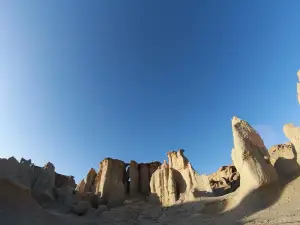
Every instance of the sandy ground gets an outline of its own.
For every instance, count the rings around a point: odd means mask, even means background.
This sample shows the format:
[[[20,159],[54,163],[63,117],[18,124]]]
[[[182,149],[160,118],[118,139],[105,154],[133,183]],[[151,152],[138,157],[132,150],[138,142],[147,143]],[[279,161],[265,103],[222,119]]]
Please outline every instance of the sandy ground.
[[[37,204],[30,194],[20,190],[6,182],[0,182],[0,224],[21,225],[81,225],[85,224],[89,225],[116,224],[120,225],[139,224],[145,225],[152,224],[170,224],[174,225],[201,224],[213,224],[228,225],[236,224],[240,225],[265,224],[279,225],[280,224],[300,224],[300,178],[297,178],[287,184],[278,185],[271,185],[248,197],[239,205],[229,210],[222,212],[230,203],[231,195],[227,196],[228,201],[220,201],[225,197],[217,198],[204,198],[197,202],[184,204],[167,208],[163,208],[140,201],[109,210],[98,216],[92,213],[86,216],[81,217],[70,214],[61,214],[47,211]]]

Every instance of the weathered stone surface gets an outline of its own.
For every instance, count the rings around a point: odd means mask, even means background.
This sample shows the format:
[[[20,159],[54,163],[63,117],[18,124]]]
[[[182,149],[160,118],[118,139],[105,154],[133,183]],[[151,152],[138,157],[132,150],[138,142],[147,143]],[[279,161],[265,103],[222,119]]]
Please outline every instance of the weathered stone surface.
[[[87,201],[81,201],[79,202],[78,203],[78,204],[73,206],[72,209],[72,210],[75,214],[80,215],[80,216],[85,214],[91,207],[90,203]]]
[[[65,186],[69,186],[75,189],[76,188],[76,184],[73,176],[67,176],[57,173],[55,173],[55,187],[58,188]]]
[[[295,152],[296,156],[296,161],[297,159],[298,164],[300,164],[300,158],[298,157],[297,157],[300,153],[300,127],[297,127],[295,126],[291,123],[287,124],[286,123],[283,127],[283,131],[285,135],[290,141],[294,147]]]
[[[176,152],[177,151],[168,152],[167,155],[169,160],[169,164],[171,168],[175,169],[175,181],[177,186],[178,194],[179,198],[183,201],[183,200],[187,201],[192,200],[196,197],[201,197],[198,195],[206,195],[212,192],[208,180],[208,176],[202,176],[195,171],[191,165],[189,161],[184,155],[184,150],[180,149]],[[197,196],[193,195],[198,192]]]
[[[63,186],[58,188],[53,189],[55,190],[54,191],[56,198],[57,201],[65,205],[70,207],[75,204],[76,204],[81,200],[81,196],[75,191],[73,187],[66,185]]]
[[[240,119],[236,117],[233,117],[232,121],[233,139],[234,143],[234,147],[231,154],[234,165],[239,173],[241,177],[240,182],[240,186],[239,190],[241,195],[244,196],[254,190],[258,188],[271,183],[277,181],[278,177],[276,171],[270,162],[270,157],[261,137],[259,135],[247,122]]]
[[[218,171],[210,175],[209,174],[209,179],[210,185],[214,193],[214,194],[218,196],[227,194],[234,191],[239,187],[240,183],[240,176],[235,167],[233,166],[223,166],[218,169]]]
[[[100,164],[100,170],[98,176],[101,177],[97,179],[98,184],[96,184],[97,190],[96,188],[96,193],[99,193],[101,197],[102,197],[106,200],[107,200],[109,205],[113,205],[123,203],[125,196],[125,184],[124,186],[125,181],[126,165],[123,161],[115,159],[107,158],[105,158]]]
[[[88,173],[86,179],[86,183],[84,189],[85,194],[86,192],[90,192],[92,191],[92,187],[94,184],[95,179],[97,175],[96,171],[92,168],[91,168]]]
[[[78,191],[80,193],[84,193],[85,186],[85,182],[83,178],[78,185],[77,184],[76,191]]]
[[[290,175],[294,175],[295,173],[300,171],[300,167],[298,163],[297,162],[297,155],[293,145],[290,141],[288,143],[276,145],[272,146],[269,150],[271,164],[274,166],[278,174],[285,177]]]
[[[53,193],[55,186],[55,168],[52,163],[48,162],[44,167],[45,168],[37,168],[35,167],[34,171],[35,177],[37,177],[35,182],[32,188],[32,193],[35,198],[39,201],[43,201],[47,199],[52,200],[54,200],[54,191]]]
[[[176,185],[174,176],[175,170],[171,168],[166,164],[164,164],[158,168],[153,174],[151,178],[150,184],[151,194],[150,199],[155,202],[156,201],[160,203],[164,206],[169,206],[175,204],[176,200]]]
[[[142,164],[139,164],[140,171],[139,172],[139,180],[140,192],[144,195],[148,196],[150,191],[150,183],[149,168],[149,164],[145,163],[140,163]]]
[[[10,182],[12,184],[24,190],[30,191],[31,189],[31,182],[30,177],[33,172],[33,168],[31,167],[26,163],[20,163],[13,157],[12,157],[8,159],[0,159],[0,180],[6,180]]]
[[[132,160],[130,163],[129,168],[129,176],[130,180],[129,187],[130,195],[133,196],[138,194],[139,192],[139,164],[136,162]]]
[[[151,179],[152,174],[162,165],[160,162],[156,161],[155,162],[151,162],[148,164],[149,170],[149,178]]]

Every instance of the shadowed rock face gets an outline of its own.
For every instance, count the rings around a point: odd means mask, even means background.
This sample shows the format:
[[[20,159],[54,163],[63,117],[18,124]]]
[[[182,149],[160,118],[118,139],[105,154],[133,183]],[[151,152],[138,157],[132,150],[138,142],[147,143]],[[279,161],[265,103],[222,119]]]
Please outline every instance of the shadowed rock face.
[[[292,143],[288,141],[288,143],[276,145],[272,146],[269,150],[271,164],[274,166],[278,174],[282,177],[292,176],[297,172],[299,171],[299,165],[297,162],[297,154]]]
[[[85,193],[87,192],[91,192],[94,184],[95,179],[97,175],[96,171],[92,168],[91,168],[88,173],[86,178],[86,182],[84,187],[84,191]]]
[[[177,199],[177,191],[175,179],[175,170],[167,165],[165,161],[164,164],[159,167],[153,174],[150,182],[151,196],[150,196],[152,201],[161,203],[164,206],[169,206],[175,204],[175,203]]]
[[[218,196],[223,195],[230,193],[234,191],[239,187],[240,183],[240,176],[235,167],[233,166],[223,166],[218,169],[218,171],[210,175],[209,174],[209,179],[210,185],[212,188],[214,194]]]
[[[73,188],[76,188],[76,184],[73,176],[67,176],[57,173],[55,173],[55,187],[59,188],[67,185]]]
[[[264,145],[263,141],[259,135],[247,122],[240,119],[236,117],[233,117],[232,122],[232,126],[234,146],[232,150],[232,159],[235,166],[241,177],[239,191],[243,196],[258,188],[273,182],[277,181],[278,177],[276,172],[274,168],[270,162],[270,157],[265,146]]]
[[[136,162],[132,160],[130,163],[129,170],[129,176],[130,180],[129,187],[129,191],[131,196],[137,195],[139,192],[140,186],[140,171],[139,164]]]

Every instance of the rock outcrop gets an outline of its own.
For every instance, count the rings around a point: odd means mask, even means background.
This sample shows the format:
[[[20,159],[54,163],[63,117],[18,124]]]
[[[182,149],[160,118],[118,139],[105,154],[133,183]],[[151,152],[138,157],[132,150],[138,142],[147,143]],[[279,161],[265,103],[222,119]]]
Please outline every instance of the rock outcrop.
[[[218,169],[218,171],[210,175],[209,176],[209,182],[214,194],[217,196],[219,196],[227,194],[233,192],[239,187],[240,183],[240,176],[235,167],[233,166],[223,166]]]
[[[98,194],[106,200],[108,201],[108,204],[113,205],[123,202],[124,202],[125,198],[125,186],[126,178],[125,180],[126,170],[126,169],[127,164],[120,160],[109,158],[105,158],[100,164],[100,170],[97,176],[97,183],[95,183],[96,190],[95,190],[97,195]]]
[[[241,176],[240,181],[240,186],[239,190],[240,196],[245,196],[254,190],[269,184],[278,180],[278,177],[276,171],[272,165],[270,161],[270,157],[261,137],[259,135],[247,122],[240,119],[236,117],[233,117],[232,122],[232,126],[234,147],[231,154],[234,165]]]
[[[96,171],[92,168],[91,168],[88,173],[86,178],[86,182],[84,187],[84,191],[85,193],[88,192],[92,192],[93,187],[95,179],[97,175]]]
[[[150,192],[150,179],[149,164],[147,163],[143,163],[139,164],[139,181],[140,193],[146,196],[148,196]]]
[[[296,127],[291,123],[290,123],[283,126],[283,131],[285,135],[290,141],[292,144],[294,148],[298,164],[300,164],[300,160],[297,156],[300,152],[300,127]]]
[[[271,164],[274,166],[279,176],[284,178],[292,176],[296,173],[300,171],[300,167],[297,161],[297,155],[293,145],[290,141],[288,143],[276,145],[272,146],[269,150]]]
[[[138,194],[139,192],[139,187],[140,181],[139,183],[140,177],[140,171],[139,164],[136,162],[132,160],[130,163],[129,168],[129,180],[130,178],[129,187],[129,191],[131,196],[134,196]]]
[[[55,187],[59,188],[65,186],[69,186],[73,188],[74,189],[76,188],[76,184],[73,176],[67,176],[57,173],[55,173]]]
[[[151,196],[150,196],[152,201],[161,203],[164,206],[169,206],[175,204],[175,203],[177,199],[177,189],[175,179],[175,170],[167,165],[165,161],[164,164],[159,167],[153,174],[150,182]]]

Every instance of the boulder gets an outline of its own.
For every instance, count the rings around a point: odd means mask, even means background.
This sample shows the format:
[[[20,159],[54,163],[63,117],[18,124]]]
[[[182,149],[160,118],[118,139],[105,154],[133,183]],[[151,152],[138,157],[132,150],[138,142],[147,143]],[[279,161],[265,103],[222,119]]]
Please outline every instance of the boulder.
[[[209,176],[209,182],[214,194],[218,196],[227,194],[234,191],[239,187],[240,181],[240,176],[235,167],[233,166],[223,166],[218,169],[218,171],[210,175]]]
[[[279,176],[283,178],[289,177],[295,175],[295,173],[299,172],[300,170],[299,164],[297,162],[297,155],[293,145],[291,142],[287,142],[289,143],[275,145],[273,146],[269,149],[270,161],[273,166],[274,166]]]
[[[151,193],[150,200],[154,202],[158,202],[162,205],[165,206],[169,206],[175,204],[176,200],[176,185],[174,177],[175,171],[174,169],[169,167],[165,162],[164,164],[159,167],[153,174],[151,178],[150,185]]]
[[[103,205],[101,205],[97,208],[96,213],[97,215],[101,215],[103,212],[107,210],[107,206]]]
[[[85,214],[91,207],[90,203],[87,201],[81,201],[79,202],[75,205],[72,207],[72,211],[76,214],[80,216]]]
[[[132,160],[130,163],[129,168],[129,176],[130,180],[129,185],[129,192],[131,196],[134,196],[138,194],[139,192],[139,180],[140,176],[139,169],[139,164],[136,162]]]
[[[276,171],[272,165],[270,161],[270,157],[266,148],[263,141],[259,135],[247,122],[240,119],[236,117],[233,117],[232,122],[232,126],[234,147],[231,154],[234,165],[241,176],[240,181],[240,186],[239,191],[241,196],[245,196],[254,190],[269,184],[278,180],[278,177]]]

